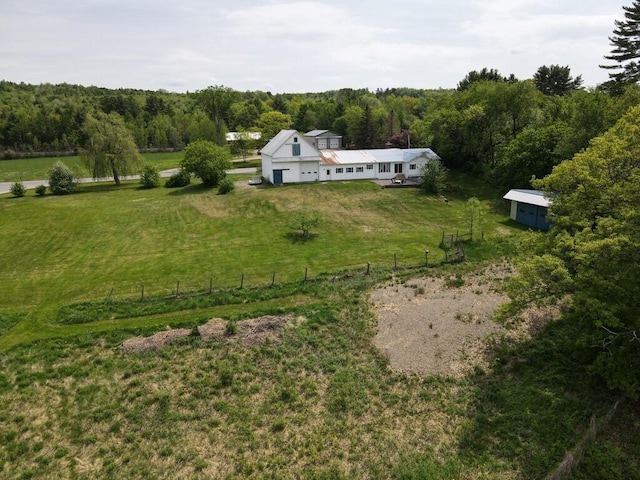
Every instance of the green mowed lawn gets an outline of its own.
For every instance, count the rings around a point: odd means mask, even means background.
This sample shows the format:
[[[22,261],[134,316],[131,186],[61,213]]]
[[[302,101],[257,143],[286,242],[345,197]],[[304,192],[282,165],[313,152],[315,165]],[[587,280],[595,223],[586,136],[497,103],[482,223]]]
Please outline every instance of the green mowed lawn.
[[[20,180],[26,181],[31,180],[41,180],[48,179],[48,174],[53,165],[58,161],[65,163],[68,167],[78,170],[83,177],[91,177],[84,167],[81,156],[72,156],[68,157],[49,157],[22,159],[18,159],[0,160],[0,182],[12,182]],[[184,155],[183,151],[176,152],[150,153],[141,154],[145,161],[153,164],[161,171],[179,167]],[[255,156],[249,158],[245,161],[241,158],[236,158],[233,160],[234,168],[257,167],[261,166],[261,160]]]
[[[76,168],[83,172],[83,176],[90,177],[90,173],[85,172],[81,157],[77,156],[72,156],[68,157],[49,157],[21,159],[0,160],[0,182],[11,182],[21,180],[25,181],[32,180],[43,180],[48,178],[48,173],[52,166],[58,161],[62,162],[72,169]],[[145,160],[155,164],[160,171],[178,167],[183,157],[183,152],[169,152],[167,153],[146,153],[142,155]]]
[[[114,299],[133,299],[141,296],[143,285],[146,297],[205,290],[213,283],[214,288],[250,287],[269,285],[275,276],[276,282],[295,281],[325,273],[365,268],[370,261],[372,268],[423,264],[428,249],[430,262],[441,262],[445,255],[438,247],[444,229],[451,233],[465,228],[464,207],[466,192],[445,202],[414,189],[383,189],[370,182],[323,183],[264,188],[247,187],[245,177],[237,177],[237,189],[224,197],[197,184],[181,189],[141,189],[134,181],[119,187],[106,184],[83,186],[80,192],[69,196],[56,196],[12,198],[8,195],[0,197],[0,215],[2,222],[0,248],[3,253],[0,296],[0,313],[21,315],[29,319],[16,333],[28,338],[30,330],[50,324],[59,306],[85,301],[99,301],[112,295]],[[477,190],[483,194],[484,213],[481,227],[487,240],[509,235],[515,229],[507,223],[504,212],[493,212],[494,201],[479,184]],[[318,212],[322,219],[309,240],[303,241],[291,227],[297,212]],[[469,189],[471,179],[465,178],[463,184]]]

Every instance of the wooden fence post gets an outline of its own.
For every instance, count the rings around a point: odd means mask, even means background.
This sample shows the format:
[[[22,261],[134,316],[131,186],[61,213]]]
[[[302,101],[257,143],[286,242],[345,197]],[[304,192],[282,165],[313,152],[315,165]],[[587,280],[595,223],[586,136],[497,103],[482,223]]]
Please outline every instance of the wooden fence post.
[[[179,295],[180,282],[181,281],[177,280],[176,293],[176,297],[180,296]]]
[[[112,301],[112,294],[114,289],[112,288],[111,288],[108,298],[107,303],[109,303],[109,305]]]
[[[142,284],[141,287],[141,301],[144,301],[144,284]]]
[[[308,267],[305,267],[304,282],[306,282],[308,277]]]
[[[425,250],[425,266],[428,267],[428,258],[429,250]]]
[[[369,275],[370,273],[370,266],[371,266],[370,262],[367,262],[367,266],[366,275]]]
[[[397,254],[394,253],[394,269],[397,270]]]
[[[244,273],[242,273],[241,276],[240,289],[243,289],[244,279]]]
[[[212,276],[210,276],[209,288],[209,292],[207,293],[211,294],[212,292]]]
[[[276,272],[273,272],[272,277],[271,287],[273,287],[275,283],[275,280]]]

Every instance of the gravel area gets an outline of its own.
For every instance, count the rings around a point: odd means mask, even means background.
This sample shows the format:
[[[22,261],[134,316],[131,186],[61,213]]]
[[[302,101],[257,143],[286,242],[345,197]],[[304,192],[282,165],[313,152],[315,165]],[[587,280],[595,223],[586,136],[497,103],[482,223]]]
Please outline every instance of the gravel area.
[[[509,299],[495,287],[511,272],[509,266],[495,266],[474,274],[465,273],[463,277],[423,278],[409,280],[401,284],[388,284],[374,291],[371,298],[377,313],[378,321],[377,333],[374,340],[375,344],[388,358],[393,370],[417,374],[421,376],[438,375],[461,376],[477,365],[483,366],[486,362],[486,350],[491,338],[508,333],[505,329],[492,320],[494,310]]]

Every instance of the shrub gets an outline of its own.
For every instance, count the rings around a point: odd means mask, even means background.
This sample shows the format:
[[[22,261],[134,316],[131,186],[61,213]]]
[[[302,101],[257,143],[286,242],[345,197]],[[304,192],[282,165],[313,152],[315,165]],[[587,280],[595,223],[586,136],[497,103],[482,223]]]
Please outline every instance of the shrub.
[[[48,188],[44,185],[39,185],[35,188],[35,192],[37,196],[44,196],[46,192],[46,188]]]
[[[225,148],[205,140],[197,140],[187,146],[182,162],[182,168],[202,180],[203,184],[207,187],[217,187],[220,181],[225,178],[227,169],[231,168],[231,160],[229,151]]]
[[[311,229],[319,225],[321,221],[320,213],[313,211],[299,211],[296,215],[291,224],[291,228],[299,231],[299,237],[305,240],[310,239],[312,236]]]
[[[54,195],[62,195],[74,193],[76,186],[72,170],[62,162],[58,160],[49,172],[49,188]]]
[[[10,190],[14,197],[24,197],[25,193],[26,193],[26,189],[22,181],[17,181],[11,185]]]
[[[189,185],[191,181],[191,174],[185,170],[182,169],[175,174],[169,177],[164,187],[170,188],[174,188],[183,187]]]
[[[140,183],[142,187],[147,189],[154,188],[158,187],[160,182],[160,176],[158,170],[155,165],[150,163],[146,163],[143,167],[142,172],[140,178]]]
[[[421,168],[422,183],[421,184],[422,189],[427,193],[439,194],[446,189],[446,187],[448,176],[448,172],[441,161],[437,160],[431,160]]]
[[[219,182],[218,188],[218,192],[219,194],[224,195],[233,191],[235,187],[234,183],[231,179],[225,178]]]

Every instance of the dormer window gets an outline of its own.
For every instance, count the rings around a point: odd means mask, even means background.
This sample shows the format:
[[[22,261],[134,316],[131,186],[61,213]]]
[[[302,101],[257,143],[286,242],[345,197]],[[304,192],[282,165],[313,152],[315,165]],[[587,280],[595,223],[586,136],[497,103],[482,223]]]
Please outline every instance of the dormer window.
[[[293,139],[294,143],[297,143],[298,141],[298,137],[294,137]]]

